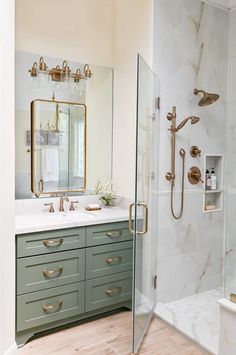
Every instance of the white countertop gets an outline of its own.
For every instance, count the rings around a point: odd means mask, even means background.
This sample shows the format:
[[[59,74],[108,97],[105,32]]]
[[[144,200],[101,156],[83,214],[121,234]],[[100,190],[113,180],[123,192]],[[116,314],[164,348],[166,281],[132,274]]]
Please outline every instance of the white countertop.
[[[17,214],[15,218],[15,234],[20,234],[60,229],[77,227],[91,225],[124,221],[128,220],[128,208],[112,207],[110,208],[102,208],[101,210],[93,211],[86,211],[85,208],[79,208],[72,212],[72,211],[50,213],[46,211],[39,212],[35,213],[27,213]]]

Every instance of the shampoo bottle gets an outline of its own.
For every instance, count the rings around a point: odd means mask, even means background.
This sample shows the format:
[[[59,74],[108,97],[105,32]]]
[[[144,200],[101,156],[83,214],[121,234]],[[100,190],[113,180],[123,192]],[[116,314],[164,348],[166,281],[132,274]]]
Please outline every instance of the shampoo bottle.
[[[208,169],[206,170],[205,179],[205,190],[211,190],[211,175]]]
[[[214,168],[211,168],[211,188],[212,190],[216,190],[217,188],[217,177],[216,177]]]

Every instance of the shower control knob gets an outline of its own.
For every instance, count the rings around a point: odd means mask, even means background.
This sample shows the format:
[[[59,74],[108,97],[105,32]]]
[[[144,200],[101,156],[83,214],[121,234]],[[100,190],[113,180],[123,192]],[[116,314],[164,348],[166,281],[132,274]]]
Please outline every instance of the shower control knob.
[[[188,179],[191,184],[195,185],[199,183],[199,182],[204,183],[204,182],[201,177],[201,172],[199,168],[195,166],[193,167],[191,167],[188,173]]]
[[[200,157],[201,157],[201,150],[196,146],[192,146],[190,149],[190,154],[193,158]]]

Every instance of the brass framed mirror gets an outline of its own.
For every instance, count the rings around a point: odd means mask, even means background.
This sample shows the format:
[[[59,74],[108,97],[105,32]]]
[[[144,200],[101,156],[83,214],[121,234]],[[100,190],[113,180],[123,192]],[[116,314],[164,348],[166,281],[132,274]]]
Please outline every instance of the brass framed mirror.
[[[84,192],[86,189],[86,141],[87,109],[85,104],[76,103],[52,100],[36,99],[31,102],[31,129],[27,134],[27,140],[30,141],[31,151],[31,191],[38,197],[43,194],[49,194],[54,197],[57,193],[78,192]]]

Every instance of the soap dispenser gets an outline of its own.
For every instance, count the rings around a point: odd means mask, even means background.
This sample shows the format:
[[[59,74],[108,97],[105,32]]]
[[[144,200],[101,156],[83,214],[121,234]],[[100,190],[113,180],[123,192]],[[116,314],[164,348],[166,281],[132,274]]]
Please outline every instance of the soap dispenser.
[[[206,169],[205,180],[205,190],[211,190],[211,175],[208,169]]]

